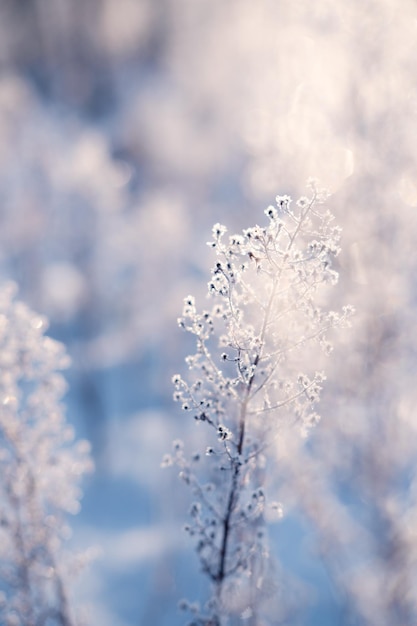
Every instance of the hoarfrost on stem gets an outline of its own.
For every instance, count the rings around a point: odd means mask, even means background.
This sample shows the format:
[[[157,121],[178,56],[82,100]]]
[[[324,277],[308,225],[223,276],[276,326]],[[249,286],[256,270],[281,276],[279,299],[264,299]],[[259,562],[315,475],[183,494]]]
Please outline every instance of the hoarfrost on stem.
[[[196,353],[186,359],[190,371],[186,377],[177,374],[173,377],[174,399],[206,429],[205,454],[194,453],[190,458],[185,456],[183,444],[174,443],[172,454],[164,458],[164,466],[175,462],[180,468],[180,476],[192,489],[195,497],[186,531],[197,540],[197,549],[203,570],[212,582],[213,594],[207,606],[199,612],[193,611],[193,624],[227,626],[232,615],[235,620],[251,614],[251,624],[257,624],[260,608],[268,594],[266,581],[270,567],[265,529],[266,497],[265,468],[271,447],[283,424],[296,423],[304,436],[320,420],[315,408],[326,376],[320,371],[311,371],[311,349],[316,345],[327,354],[331,351],[330,338],[336,327],[347,324],[353,310],[346,306],[340,314],[320,307],[322,288],[336,284],[338,275],[332,266],[333,259],[339,254],[341,231],[324,205],[329,194],[318,189],[315,181],[309,181],[310,196],[303,196],[294,206],[289,195],[277,196],[276,205],[266,208],[267,225],[245,229],[242,234],[227,236],[226,226],[214,224],[210,245],[217,257],[207,288],[212,305],[200,312],[193,296],[186,296],[179,326],[196,337]],[[204,482],[209,474],[210,482]]]
[[[79,483],[84,473],[93,469],[89,454],[89,444],[85,441],[74,442],[73,429],[66,423],[61,399],[66,390],[66,383],[59,371],[68,366],[69,360],[61,344],[44,335],[48,321],[34,313],[24,303],[14,300],[15,286],[11,284],[0,289],[0,590],[3,600],[0,604],[0,623],[21,626],[40,626],[47,624],[74,626],[78,623],[71,606],[68,579],[79,566],[78,560],[66,553],[62,544],[70,537],[70,530],[65,521],[66,515],[78,513],[81,494]]]

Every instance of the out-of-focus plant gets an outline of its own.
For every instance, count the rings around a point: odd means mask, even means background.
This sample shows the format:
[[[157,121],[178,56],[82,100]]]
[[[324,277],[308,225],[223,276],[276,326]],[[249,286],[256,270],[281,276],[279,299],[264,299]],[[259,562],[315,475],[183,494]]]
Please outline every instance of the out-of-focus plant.
[[[229,618],[249,620],[252,625],[261,624],[262,606],[268,598],[269,553],[265,531],[265,515],[271,506],[279,517],[282,513],[280,503],[267,503],[266,463],[270,460],[269,448],[285,424],[297,423],[304,435],[320,419],[314,408],[319,399],[324,374],[313,370],[311,356],[318,344],[327,354],[332,348],[329,338],[335,328],[345,324],[353,310],[346,306],[341,314],[326,310],[322,305],[323,289],[336,283],[339,275],[332,267],[332,259],[338,255],[341,229],[333,223],[333,216],[323,205],[328,194],[318,189],[312,180],[310,197],[301,197],[293,207],[290,196],[277,196],[277,207],[269,206],[265,212],[269,220],[267,227],[256,226],[226,239],[226,228],[220,224],[214,225],[212,246],[218,258],[207,289],[215,305],[199,313],[193,296],[186,297],[180,327],[195,336],[197,352],[186,359],[191,372],[188,377],[174,376],[175,398],[197,423],[206,427],[204,440],[205,453],[197,452],[190,459],[184,454],[182,441],[174,441],[174,453],[165,457],[163,465],[177,464],[180,468],[180,476],[191,488],[196,499],[191,508],[191,522],[185,527],[189,534],[197,539],[197,549],[203,570],[212,582],[213,594],[203,611],[184,601],[183,605],[194,613],[193,624],[219,626],[229,624]]]
[[[59,370],[68,366],[68,358],[61,344],[44,335],[48,322],[21,302],[14,300],[15,285],[7,285],[0,292],[0,622],[9,626],[42,626],[48,624],[63,626],[74,626],[78,623],[72,607],[68,581],[80,565],[80,558],[66,553],[63,543],[69,538],[70,530],[66,523],[66,517],[79,511],[81,493],[79,483],[84,473],[92,468],[89,453],[89,444],[85,441],[74,442],[73,429],[66,423],[61,399],[66,389],[66,383]]]
[[[379,208],[360,214],[362,221],[346,212],[345,240],[355,241],[350,247],[351,263],[345,268],[351,275],[350,298],[354,298],[359,312],[345,352],[347,357],[337,364],[328,398],[323,399],[332,415],[317,431],[312,445],[296,458],[287,457],[281,464],[286,483],[313,526],[316,540],[315,555],[319,554],[329,573],[343,617],[340,623],[366,626],[399,624],[411,626],[417,623],[417,550],[415,523],[417,517],[416,422],[414,412],[417,397],[415,382],[416,337],[414,330],[416,291],[416,264],[415,243],[417,228],[415,208],[408,207],[381,172],[380,177],[362,179],[361,194],[372,189],[372,205]],[[344,206],[350,206],[354,197],[350,193],[342,199]]]

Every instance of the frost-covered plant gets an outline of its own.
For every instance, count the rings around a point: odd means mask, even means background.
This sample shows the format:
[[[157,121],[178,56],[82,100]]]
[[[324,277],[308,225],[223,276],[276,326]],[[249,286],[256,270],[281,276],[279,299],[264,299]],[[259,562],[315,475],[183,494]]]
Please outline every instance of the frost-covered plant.
[[[315,409],[325,375],[311,367],[311,356],[317,360],[313,345],[320,345],[326,354],[332,350],[328,335],[336,327],[344,324],[352,311],[346,306],[341,314],[323,309],[320,305],[322,288],[334,285],[339,276],[332,266],[332,259],[338,255],[341,229],[333,223],[333,216],[323,205],[328,193],[317,189],[315,182],[310,180],[310,195],[299,199],[294,206],[289,196],[277,196],[276,205],[266,208],[268,224],[247,229],[240,235],[226,236],[226,228],[220,224],[213,226],[213,241],[209,242],[217,258],[207,290],[213,306],[199,313],[193,296],[186,297],[180,327],[195,336],[197,349],[195,354],[186,358],[191,373],[186,378],[174,375],[175,400],[205,428],[204,450],[187,459],[181,441],[174,442],[174,453],[165,457],[163,465],[175,463],[180,467],[180,476],[192,489],[196,499],[191,508],[191,522],[185,527],[189,534],[197,539],[197,549],[203,570],[212,582],[213,593],[204,611],[184,601],[182,605],[194,614],[192,625],[225,626],[232,616],[257,624],[261,600],[267,596],[268,548],[265,533],[266,491],[265,470],[269,449],[283,426],[295,422],[304,434],[320,419]],[[280,504],[269,504],[281,514]]]
[[[66,389],[66,382],[58,371],[68,365],[68,358],[61,344],[44,335],[47,324],[44,318],[34,313],[24,304],[14,300],[15,286],[9,285],[0,290],[0,623],[10,626],[73,626],[77,623],[69,600],[67,577],[78,564],[74,558],[66,554],[61,544],[69,537],[69,529],[65,522],[65,515],[78,513],[80,495],[79,483],[83,474],[91,468],[88,443],[84,441],[74,442],[73,429],[66,424],[61,399]]]

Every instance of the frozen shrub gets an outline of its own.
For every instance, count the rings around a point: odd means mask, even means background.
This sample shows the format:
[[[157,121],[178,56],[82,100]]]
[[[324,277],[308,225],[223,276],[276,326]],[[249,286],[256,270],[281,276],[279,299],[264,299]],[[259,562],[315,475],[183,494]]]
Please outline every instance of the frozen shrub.
[[[217,257],[208,286],[210,306],[200,312],[192,295],[185,298],[183,313],[178,325],[196,337],[196,353],[186,358],[190,373],[185,377],[174,375],[174,399],[205,429],[204,450],[187,457],[182,441],[174,441],[173,453],[164,458],[163,465],[175,463],[180,467],[180,476],[191,488],[195,497],[186,530],[194,538],[203,570],[211,580],[213,593],[206,607],[201,610],[192,605],[192,624],[224,626],[232,619],[252,620],[250,624],[260,624],[260,609],[268,595],[270,566],[265,528],[265,514],[267,506],[282,513],[281,505],[267,501],[266,466],[273,461],[273,445],[282,427],[295,424],[304,436],[319,419],[316,409],[325,375],[312,367],[318,346],[327,354],[331,351],[330,337],[335,327],[345,324],[352,311],[346,306],[341,314],[323,309],[323,289],[336,283],[339,275],[332,267],[332,260],[338,255],[341,229],[333,223],[333,215],[323,206],[328,193],[317,189],[315,182],[310,181],[310,197],[302,197],[294,204],[289,196],[277,196],[276,205],[266,208],[267,225],[249,228],[239,235],[227,236],[227,229],[221,224],[214,225],[211,245]]]
[[[61,399],[66,389],[65,381],[58,371],[68,365],[68,358],[61,344],[44,335],[47,320],[35,314],[21,302],[14,300],[15,286],[9,285],[0,289],[0,620],[2,624],[17,626],[41,626],[45,625],[74,626],[77,622],[70,605],[67,580],[76,564],[65,552],[62,544],[69,536],[69,529],[65,522],[66,515],[78,513],[80,494],[79,482],[84,473],[91,468],[88,443],[84,441],[74,442],[73,429],[66,424]]]

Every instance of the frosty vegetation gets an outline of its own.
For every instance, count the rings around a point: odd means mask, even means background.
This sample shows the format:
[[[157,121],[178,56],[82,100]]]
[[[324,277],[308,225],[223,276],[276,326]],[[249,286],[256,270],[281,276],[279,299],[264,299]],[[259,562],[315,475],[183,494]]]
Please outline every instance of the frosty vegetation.
[[[82,557],[71,556],[64,550],[64,544],[71,534],[65,520],[67,515],[79,512],[80,479],[91,467],[88,443],[84,441],[74,442],[73,429],[66,424],[61,399],[66,389],[66,384],[59,370],[68,366],[68,358],[61,344],[44,335],[47,325],[45,319],[37,315],[22,303],[14,300],[15,286],[10,284],[0,290],[0,579],[0,622],[6,626],[75,626],[78,622],[71,606],[69,581],[81,564]]]
[[[185,377],[174,375],[174,398],[205,431],[202,440],[205,448],[188,457],[180,440],[175,441],[173,454],[164,458],[163,465],[177,464],[180,468],[180,476],[191,488],[195,498],[186,530],[194,538],[202,568],[211,582],[212,592],[210,600],[202,610],[196,605],[183,600],[180,607],[191,610],[193,626],[224,626],[243,618],[246,624],[259,625],[267,596],[269,556],[265,517],[268,506],[282,516],[281,503],[268,502],[266,464],[272,464],[272,449],[282,427],[292,424],[305,436],[320,419],[316,409],[325,375],[311,368],[311,356],[317,348],[329,354],[332,348],[329,338],[337,327],[346,325],[352,312],[351,307],[344,307],[341,314],[321,307],[323,290],[337,283],[338,275],[332,265],[333,259],[339,254],[341,230],[326,207],[327,193],[318,189],[314,180],[309,183],[309,197],[302,197],[294,204],[289,196],[277,196],[276,205],[266,208],[267,225],[249,228],[240,235],[227,236],[226,227],[217,223],[213,228],[213,239],[209,243],[217,257],[208,286],[210,306],[200,312],[192,295],[185,298],[183,313],[178,325],[196,338],[196,353],[186,358],[190,373]]]

